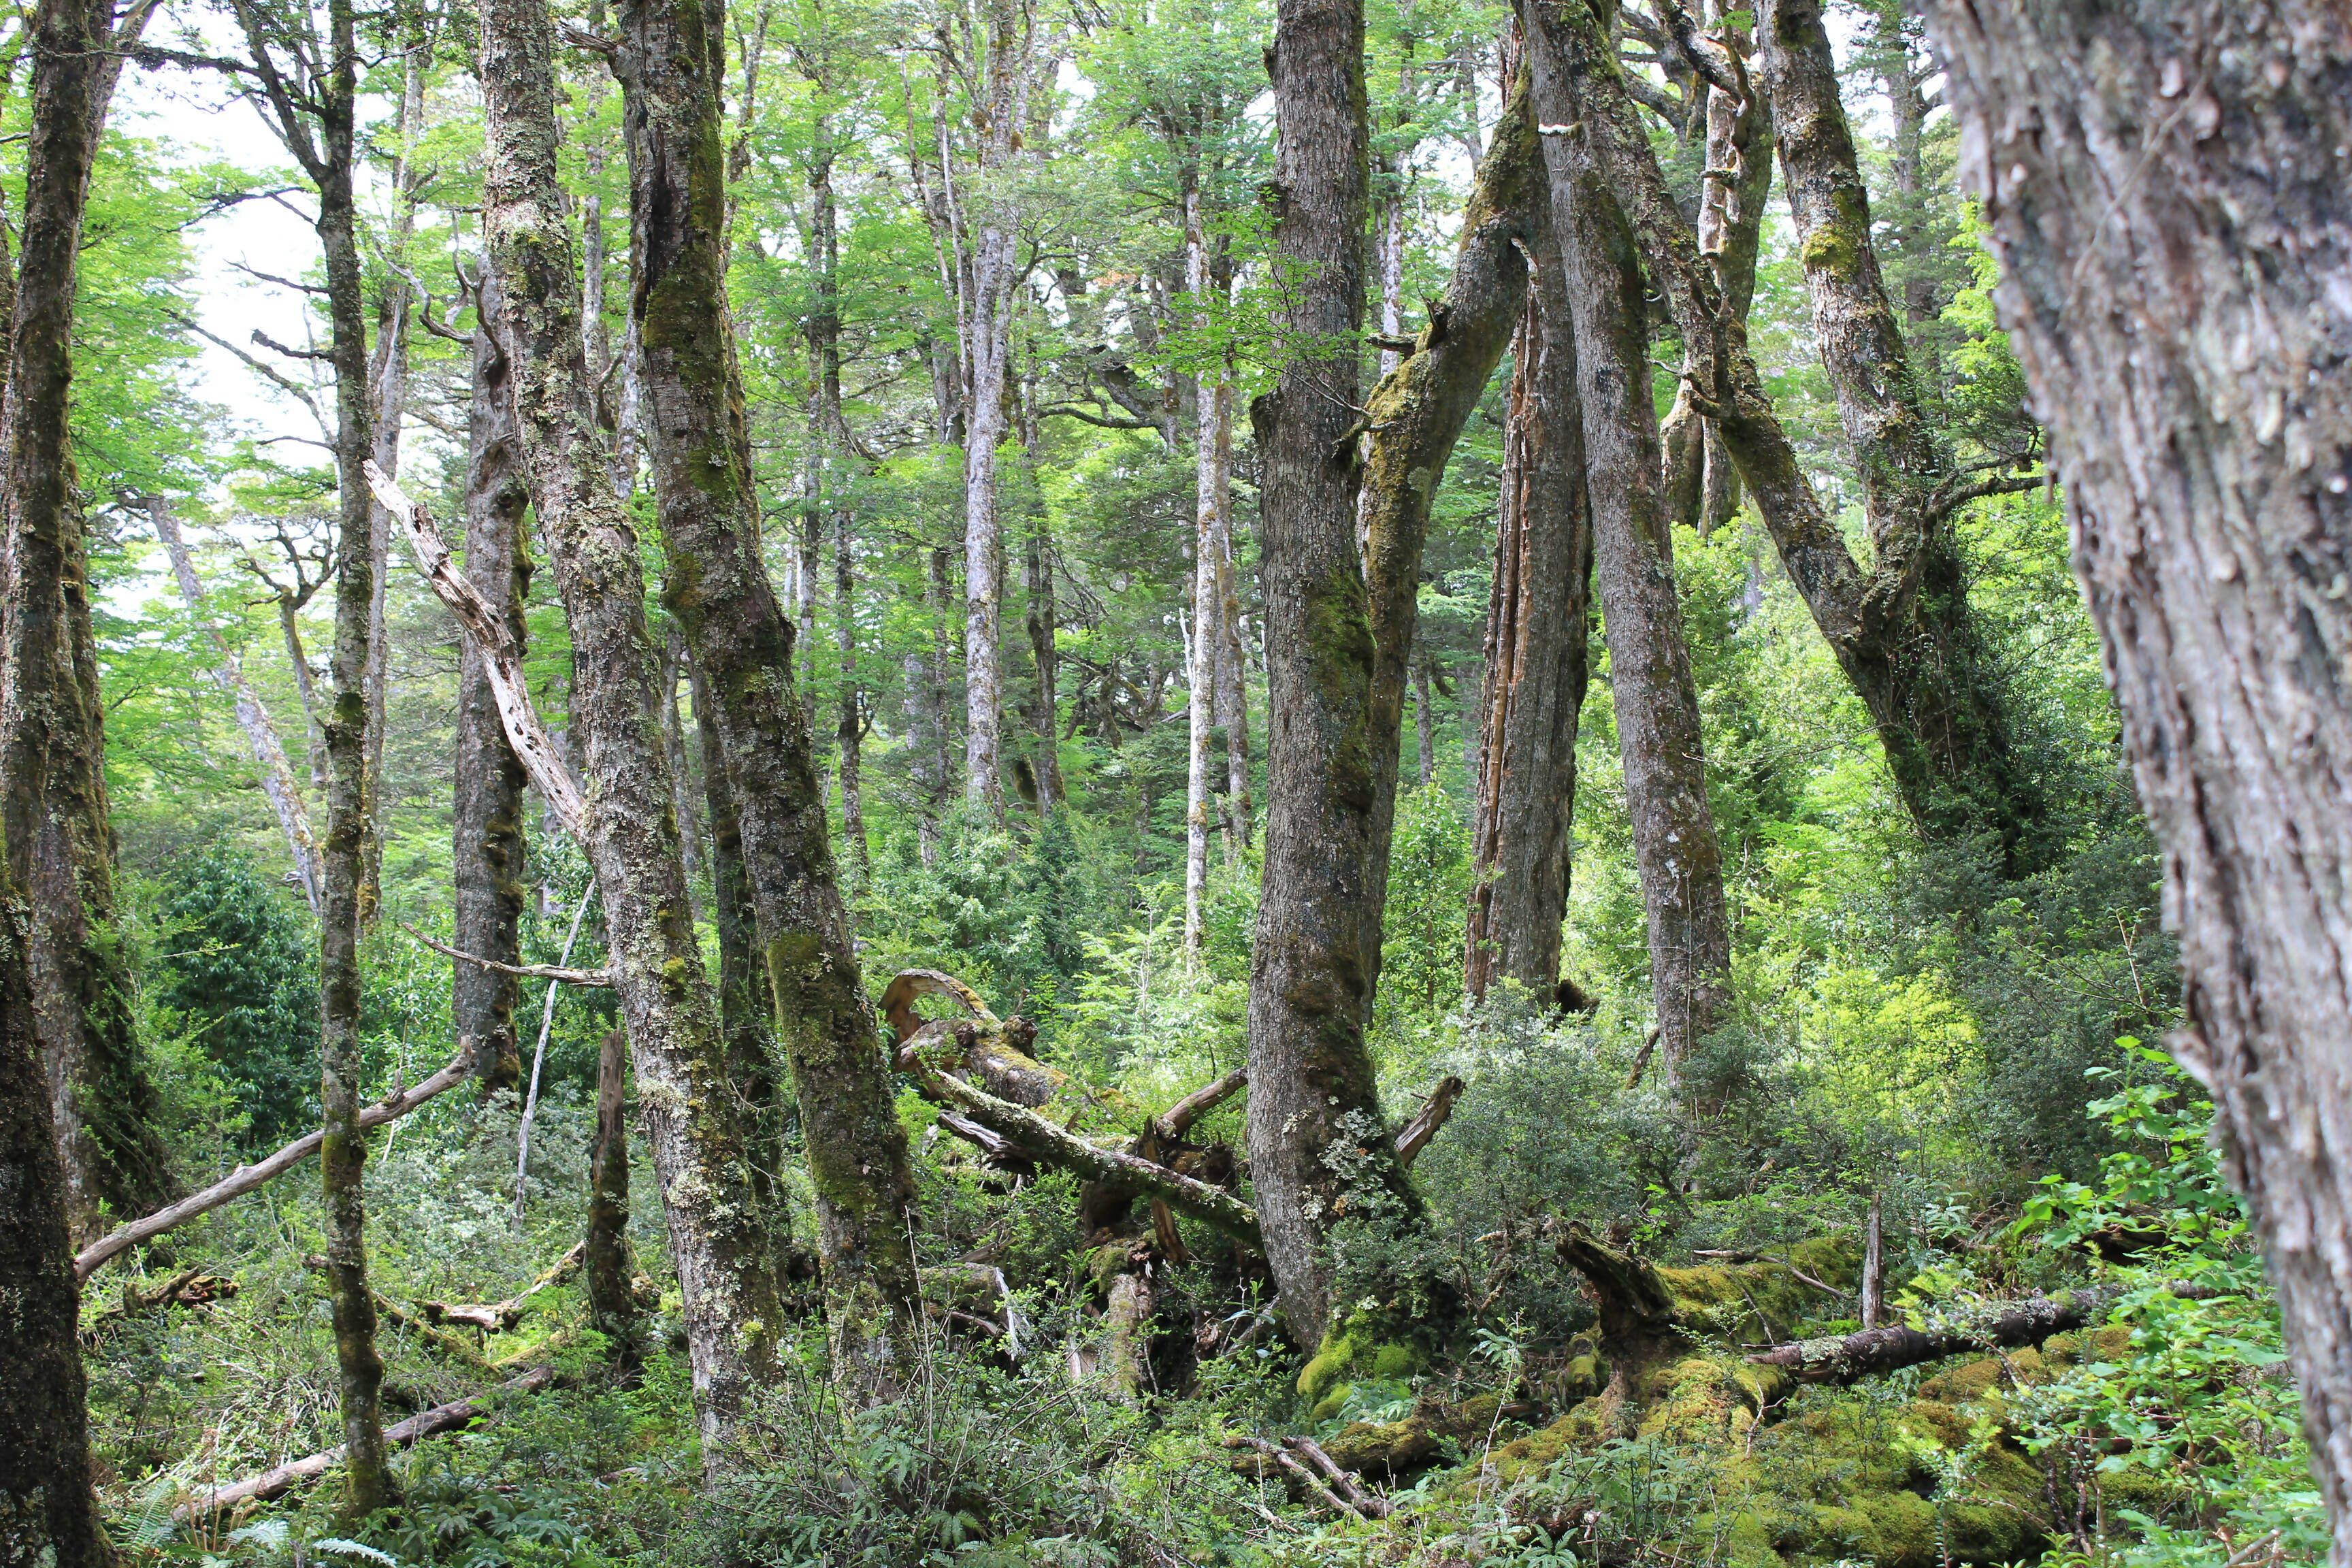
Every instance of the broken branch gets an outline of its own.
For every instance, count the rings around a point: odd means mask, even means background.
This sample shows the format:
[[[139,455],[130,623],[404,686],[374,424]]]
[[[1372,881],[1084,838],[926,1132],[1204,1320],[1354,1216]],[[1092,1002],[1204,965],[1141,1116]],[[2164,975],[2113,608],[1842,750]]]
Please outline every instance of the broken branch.
[[[371,458],[363,468],[376,500],[407,533],[420,570],[481,657],[510,747],[558,821],[576,838],[584,838],[585,795],[537,715],[522,677],[521,650],[514,646],[502,621],[457,567],[427,509],[411,500]]]
[[[115,1256],[258,1187],[319,1152],[322,1133],[313,1131],[253,1165],[242,1166],[226,1178],[146,1217],[118,1227],[84,1248],[73,1260],[77,1280],[85,1282],[95,1270]],[[428,1079],[400,1094],[362,1108],[358,1118],[362,1129],[383,1125],[404,1116],[470,1075],[470,1058],[461,1056]]]
[[[1400,1168],[1409,1167],[1423,1148],[1426,1146],[1450,1118],[1454,1103],[1465,1087],[1462,1079],[1449,1075],[1432,1091],[1421,1110],[1396,1133],[1393,1142],[1394,1159]]]

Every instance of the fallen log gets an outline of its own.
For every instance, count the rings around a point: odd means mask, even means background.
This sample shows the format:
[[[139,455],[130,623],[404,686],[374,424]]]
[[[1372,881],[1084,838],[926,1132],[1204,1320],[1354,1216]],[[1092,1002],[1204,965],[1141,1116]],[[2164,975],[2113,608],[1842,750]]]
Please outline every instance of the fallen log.
[[[1921,1330],[1901,1325],[1867,1330],[1853,1334],[1783,1343],[1746,1358],[1752,1363],[1778,1368],[1802,1384],[1843,1384],[1955,1354],[2038,1344],[2054,1335],[2084,1328],[2116,1298],[2112,1291],[2089,1291],[2035,1298],[2004,1306],[1970,1323],[1939,1330]]]
[[[276,1468],[258,1476],[212,1489],[173,1509],[174,1521],[185,1522],[249,1500],[267,1500],[284,1494],[300,1483],[319,1478],[342,1461],[344,1448],[337,1447]],[[476,1395],[421,1412],[384,1430],[387,1443],[404,1447],[421,1438],[460,1428],[490,1410],[487,1396]],[[542,1365],[500,1384],[499,1394],[534,1393],[548,1387],[556,1380],[554,1367]]]
[[[584,1239],[575,1245],[524,1290],[502,1301],[485,1304],[453,1304],[432,1300],[420,1303],[420,1310],[427,1321],[434,1323],[454,1323],[475,1328],[485,1332],[510,1331],[520,1320],[521,1310],[531,1298],[568,1279],[583,1264],[587,1244]]]
[[[1221,1189],[1124,1152],[1097,1147],[1026,1108],[999,1099],[927,1063],[902,1054],[901,1062],[917,1074],[918,1085],[928,1099],[951,1103],[970,1121],[1020,1147],[1032,1157],[1098,1182],[1113,1183],[1141,1194],[1162,1199],[1175,1212],[1199,1220],[1255,1248],[1261,1245],[1256,1211]]]
[[[96,1240],[74,1258],[77,1281],[86,1281],[100,1267],[117,1255],[254,1190],[318,1153],[321,1133],[314,1130],[253,1165],[241,1166],[221,1181],[147,1216],[121,1226]],[[410,1089],[362,1108],[357,1120],[363,1130],[385,1124],[405,1115],[470,1076],[472,1063],[462,1056]]]

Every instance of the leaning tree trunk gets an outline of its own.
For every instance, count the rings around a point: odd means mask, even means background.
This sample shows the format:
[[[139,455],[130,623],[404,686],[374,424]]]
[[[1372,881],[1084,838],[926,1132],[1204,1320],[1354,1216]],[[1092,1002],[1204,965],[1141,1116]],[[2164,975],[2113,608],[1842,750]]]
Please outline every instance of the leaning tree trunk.
[[[2029,760],[2019,753],[1999,663],[1969,602],[1967,564],[1955,524],[1956,497],[1966,478],[1930,420],[1878,262],[1870,209],[1820,0],[1770,0],[1761,8],[1759,76],[1781,157],[1821,358],[1836,393],[1840,419],[1860,482],[1874,560],[1871,606],[1886,624],[1878,635],[1901,675],[1906,711],[1888,744],[1889,765],[1928,833],[1945,837],[1990,830],[2012,875],[2031,871],[2046,860],[2046,809]],[[2004,489],[2039,485],[2038,476],[2011,477]]]
[[[2280,1298],[2314,1461],[2335,1525],[2335,1563],[2352,1565],[2352,1069],[2342,1038],[2352,999],[2352,710],[2340,672],[2352,645],[2352,412],[2342,365],[2352,346],[2352,219],[2343,150],[2352,143],[2352,22],[2339,5],[2311,0],[2122,0],[2095,11],[2051,0],[1937,0],[1928,11],[1961,116],[1964,184],[1982,202],[2005,276],[1997,296],[2064,480],[2077,571],[2104,639],[2139,792],[2165,850],[2168,917],[2179,929],[2189,1025],[2172,1038],[2175,1054],[2211,1093],[2231,1179],[2249,1197]]]
[[[724,38],[714,11],[687,0],[628,0],[616,64],[627,107],[636,282],[632,305],[640,323],[654,489],[671,574],[664,595],[704,679],[721,745],[705,764],[728,772],[777,1034],[792,1072],[818,1212],[821,1252],[837,1371],[891,1382],[912,1352],[905,1336],[920,1300],[907,1226],[916,1193],[906,1138],[896,1115],[890,1068],[874,1031],[833,862],[829,826],[806,710],[794,689],[792,627],[776,599],[758,551],[760,516],[724,282],[727,250],[718,79]]]
[[[1473,846],[1475,878],[1469,912],[1465,983],[1473,997],[1483,997],[1496,980],[1512,980],[1549,1001],[1559,981],[1561,931],[1569,891],[1579,720],[1589,680],[1588,633],[1593,561],[1593,524],[1586,478],[1575,332],[1561,268],[1539,268],[1517,334],[1507,407],[1500,506],[1487,625]],[[1556,256],[1547,192],[1531,212],[1531,249],[1539,257]]]
[[[654,692],[656,656],[646,620],[638,542],[617,502],[593,418],[581,330],[582,289],[557,168],[552,23],[543,0],[499,0],[483,7],[481,56],[488,140],[483,227],[507,304],[506,329],[514,356],[520,450],[574,642],[572,722],[581,736],[592,793],[579,823],[605,909],[616,994],[628,1030],[646,1129],[664,1195],[670,1252],[678,1270],[706,1465],[718,1466],[751,1392],[776,1373],[782,1321],[763,1216],[752,1193],[716,1012],[692,924]]]
[[[1650,374],[1640,254],[1596,158],[1574,130],[1544,138],[1552,195],[1553,228],[1573,320],[1597,579],[1610,656],[1610,677],[1647,927],[1659,1053],[1669,1082],[1677,1082],[1690,1047],[1712,1028],[1729,995],[1729,952],[1718,847],[1706,788],[1700,717],[1673,571],[1669,526],[1662,502],[1663,456]],[[1560,59],[1538,31],[1528,45],[1536,115],[1559,123]]]
[[[36,49],[23,253],[8,367],[11,408],[5,485],[16,545],[5,647],[0,663],[0,813],[6,833],[0,943],[0,1556],[9,1562],[95,1568],[112,1561],[93,1502],[65,1163],[59,1156],[33,994],[34,963],[18,932],[46,923],[35,897],[52,783],[76,775],[73,752],[91,748],[81,767],[97,774],[95,706],[78,678],[71,640],[68,575],[79,581],[80,526],[69,454],[72,310],[86,188],[97,131],[92,103],[101,68],[92,14],[71,0],[45,0],[32,22]]]
[[[452,868],[455,945],[463,952],[512,964],[520,963],[520,921],[528,897],[525,821],[527,774],[508,740],[480,648],[466,638],[461,648],[454,778]],[[530,568],[521,526],[530,498],[520,466],[513,397],[513,364],[499,326],[505,309],[493,277],[484,276],[478,292],[465,493],[465,574],[520,648],[526,642],[524,606]],[[516,1011],[520,982],[514,975],[458,961],[453,972],[452,1020],[459,1048],[474,1066],[485,1092],[515,1086],[522,1073]]]
[[[86,191],[102,111],[102,56],[79,65],[54,54],[79,37],[104,38],[107,12],[43,9],[39,57],[8,389],[8,464],[5,490],[12,552],[1,696],[11,731],[0,750],[6,799],[0,810],[18,892],[29,900],[26,952],[35,1018],[74,1237],[85,1240],[103,1228],[102,1208],[135,1213],[153,1208],[169,1194],[169,1157],[153,1129],[156,1097],[144,1071],[130,1005],[132,984],[117,927],[114,888],[116,849],[103,772],[103,725],[81,516],[68,444],[71,324]]]

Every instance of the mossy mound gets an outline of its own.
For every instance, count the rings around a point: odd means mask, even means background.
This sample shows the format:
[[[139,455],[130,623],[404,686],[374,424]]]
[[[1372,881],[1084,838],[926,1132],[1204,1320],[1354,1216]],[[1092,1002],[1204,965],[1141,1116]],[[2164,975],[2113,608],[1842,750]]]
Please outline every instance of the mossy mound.
[[[1692,1331],[1717,1330],[1738,1339],[1753,1340],[1759,1313],[1768,1320],[1770,1332],[1760,1337],[1776,1341],[1793,1337],[1795,1325],[1844,1313],[1848,1303],[1798,1277],[1800,1273],[1840,1291],[1858,1291],[1862,1259],[1852,1237],[1842,1234],[1807,1239],[1792,1245],[1782,1257],[1739,1264],[1712,1264],[1682,1268],[1659,1268],[1655,1272],[1673,1298],[1675,1321]]]

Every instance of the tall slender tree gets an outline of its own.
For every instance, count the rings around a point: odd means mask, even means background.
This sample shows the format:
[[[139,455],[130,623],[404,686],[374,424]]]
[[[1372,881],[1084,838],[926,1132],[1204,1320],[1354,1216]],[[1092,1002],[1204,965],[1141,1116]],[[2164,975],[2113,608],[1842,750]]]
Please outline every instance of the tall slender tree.
[[[608,947],[679,1275],[706,1463],[719,1465],[751,1389],[775,1373],[782,1315],[766,1217],[752,1191],[719,1019],[692,924],[654,691],[656,657],[646,622],[639,546],[615,496],[587,384],[577,251],[558,179],[552,22],[543,0],[498,0],[482,7],[480,66],[488,122],[483,229],[505,300],[523,464],[573,639],[571,725],[579,733],[591,794],[578,825],[606,910]]]
[[[906,1335],[920,1300],[906,1224],[915,1190],[905,1136],[894,1111],[890,1068],[873,1027],[837,881],[807,711],[796,690],[793,626],[779,605],[758,551],[760,516],[726,290],[727,235],[719,82],[724,39],[717,8],[693,0],[625,0],[614,64],[623,86],[632,181],[633,313],[639,325],[655,498],[671,574],[664,595],[705,679],[720,751],[705,761],[728,772],[779,1043],[790,1066],[815,1191],[830,1322],[839,1370],[892,1379],[911,1350]]]

